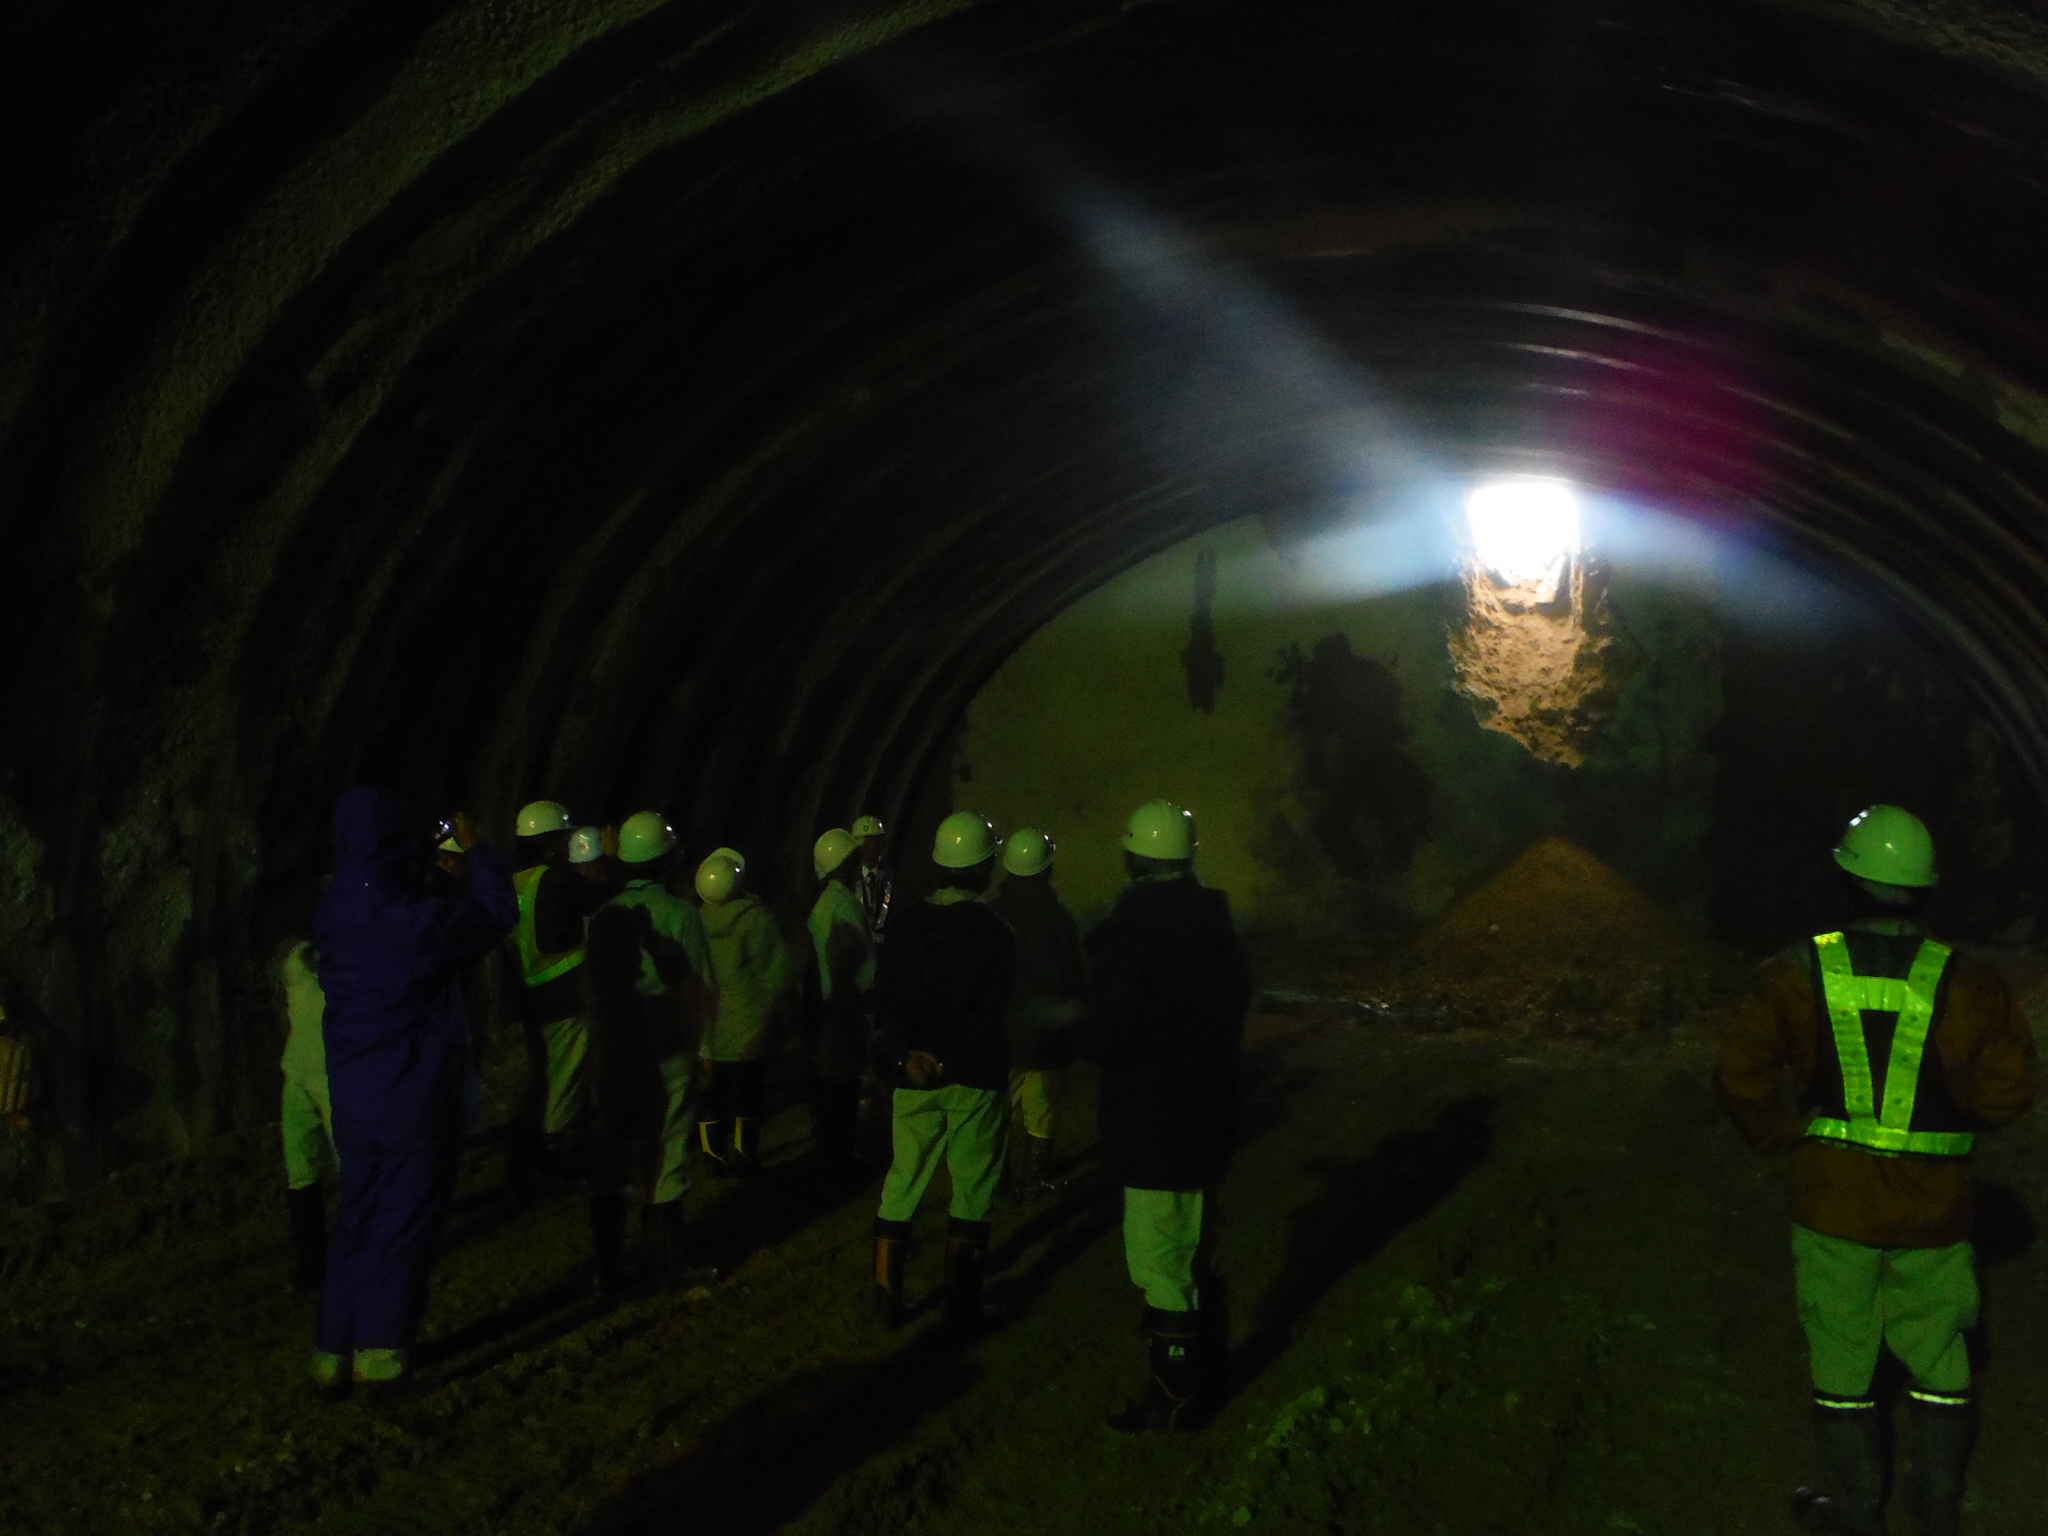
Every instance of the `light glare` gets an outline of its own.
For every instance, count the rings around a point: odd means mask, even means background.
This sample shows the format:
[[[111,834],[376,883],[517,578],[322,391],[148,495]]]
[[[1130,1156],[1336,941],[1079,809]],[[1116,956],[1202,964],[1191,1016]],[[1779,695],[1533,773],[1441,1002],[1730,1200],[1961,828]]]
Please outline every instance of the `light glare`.
[[[1566,556],[1577,553],[1580,545],[1579,506],[1575,491],[1563,481],[1531,478],[1490,482],[1468,491],[1465,504],[1475,550],[1479,561],[1507,582],[1539,582]]]

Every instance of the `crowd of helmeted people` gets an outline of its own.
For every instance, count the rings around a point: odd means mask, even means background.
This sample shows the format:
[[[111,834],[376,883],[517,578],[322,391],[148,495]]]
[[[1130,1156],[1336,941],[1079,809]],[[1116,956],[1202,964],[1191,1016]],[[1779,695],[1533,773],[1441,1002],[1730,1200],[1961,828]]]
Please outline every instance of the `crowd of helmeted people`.
[[[664,815],[643,810],[613,827],[579,826],[560,803],[536,800],[519,813],[509,862],[462,816],[431,824],[388,790],[356,785],[341,794],[333,822],[334,869],[306,937],[284,944],[276,961],[287,1029],[282,1120],[297,1283],[320,1292],[312,1376],[322,1396],[402,1397],[418,1387],[416,1347],[441,1234],[479,1107],[471,999],[483,964],[500,963],[517,1000],[529,1071],[509,1135],[507,1196],[530,1201],[581,1189],[587,1199],[594,1285],[602,1295],[718,1284],[686,1218],[686,1193],[700,1173],[744,1181],[759,1176],[771,1061],[783,1051],[800,1059],[811,1123],[807,1159],[823,1208],[885,1164],[870,1258],[876,1325],[895,1329],[926,1310],[964,1332],[1000,1324],[1005,1308],[984,1277],[998,1192],[1024,1203],[1058,1194],[1056,1145],[1070,1067],[1078,1057],[1099,1066],[1098,1148],[1107,1181],[1122,1188],[1129,1276],[1144,1293],[1150,1352],[1146,1389],[1110,1418],[1127,1432],[1192,1424],[1222,1345],[1221,1283],[1212,1266],[1217,1196],[1235,1142],[1238,1062],[1251,979],[1225,896],[1197,879],[1195,818],[1166,800],[1139,807],[1122,841],[1129,880],[1111,913],[1085,937],[1053,887],[1054,837],[1026,826],[1003,838],[975,811],[954,812],[936,830],[928,898],[897,901],[883,822],[870,815],[820,834],[811,849],[816,895],[796,942],[752,885],[745,854],[720,846],[692,863]],[[941,1287],[930,1297],[909,1297],[904,1277],[923,1194],[943,1164],[950,1184]],[[339,1189],[330,1235],[326,1181]]]

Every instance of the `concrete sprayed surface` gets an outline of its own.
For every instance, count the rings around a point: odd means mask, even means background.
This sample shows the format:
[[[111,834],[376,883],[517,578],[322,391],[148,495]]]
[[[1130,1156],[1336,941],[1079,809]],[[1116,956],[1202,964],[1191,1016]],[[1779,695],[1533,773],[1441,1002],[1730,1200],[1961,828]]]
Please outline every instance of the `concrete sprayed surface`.
[[[474,1156],[427,1327],[427,1391],[396,1410],[313,1406],[300,1387],[311,1304],[284,1290],[284,1231],[268,1144],[225,1144],[210,1162],[135,1172],[78,1204],[19,1219],[7,1229],[0,1527],[10,1532],[832,1533],[1260,1530],[1358,1533],[1779,1532],[1789,1489],[1809,1476],[1802,1342],[1793,1311],[1779,1169],[1740,1145],[1709,1097],[1713,1025],[1634,1033],[1602,1046],[1357,1023],[1305,1005],[1255,1019],[1247,1054],[1248,1127],[1225,1197],[1234,1395],[1199,1435],[1124,1442],[1099,1422],[1139,1382],[1143,1355],[1115,1223],[1084,1155],[1067,1198],[1001,1214],[994,1246],[1000,1286],[1021,1310],[1000,1332],[963,1345],[926,1317],[895,1336],[875,1332],[864,1311],[871,1188],[819,1213],[806,1177],[795,1110],[774,1118],[762,1183],[699,1189],[701,1230],[736,1267],[715,1291],[599,1305],[588,1297],[582,1205],[569,1197],[517,1212],[495,1203],[496,1156]],[[2048,1122],[2038,1113],[1987,1143],[1983,1428],[1966,1530],[1985,1536],[2037,1531],[2032,1452],[2048,1428],[2048,1321],[2032,1303],[2047,1276],[2023,1208],[2048,1175]],[[928,1198],[911,1289],[936,1285],[942,1199]],[[1092,1142],[1085,1091],[1068,1147]]]

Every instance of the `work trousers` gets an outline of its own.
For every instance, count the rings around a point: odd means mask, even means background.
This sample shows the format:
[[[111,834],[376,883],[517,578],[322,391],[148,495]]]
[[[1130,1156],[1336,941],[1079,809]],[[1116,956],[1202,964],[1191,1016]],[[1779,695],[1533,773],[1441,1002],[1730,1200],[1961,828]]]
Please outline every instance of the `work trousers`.
[[[954,1085],[935,1089],[896,1089],[893,1096],[893,1160],[885,1179],[878,1215],[882,1221],[907,1222],[913,1218],[924,1193],[943,1157],[952,1183],[950,1215],[957,1220],[977,1222],[986,1220],[1000,1180],[1008,1114],[1001,1091]]]
[[[703,1063],[707,1077],[698,1114],[698,1119],[715,1122],[742,1119],[759,1124],[764,1109],[767,1060],[756,1059],[748,1061],[707,1061]]]
[[[316,1347],[339,1357],[368,1350],[404,1351],[411,1346],[426,1307],[431,1269],[460,1164],[460,1143],[454,1140],[394,1147],[341,1141],[340,1201],[321,1298]]]
[[[1012,1070],[1010,1074],[1010,1100],[1026,1133],[1034,1139],[1050,1141],[1056,1136],[1059,1110],[1064,1100],[1067,1077],[1066,1070]]]
[[[597,1193],[618,1195],[629,1200],[644,1196],[649,1204],[665,1204],[680,1199],[690,1185],[688,1162],[696,1116],[696,1071],[693,1059],[679,1052],[660,1062],[664,1108],[658,1133],[644,1139],[612,1131],[606,1117],[601,1117],[592,1141],[592,1186]]]
[[[1215,1230],[1213,1196],[1202,1190],[1155,1190],[1125,1188],[1124,1231],[1127,1266],[1131,1281],[1143,1290],[1148,1306],[1161,1311],[1185,1312],[1199,1308],[1201,1278]]]
[[[1934,1249],[1879,1249],[1793,1225],[1792,1238],[1798,1308],[1808,1339],[1816,1399],[1826,1406],[1856,1406],[1869,1399],[1881,1344],[1888,1345],[1911,1375],[1915,1389],[1938,1399],[1967,1394],[1972,1381],[1965,1332],[1976,1323],[1979,1301],[1972,1246],[1967,1242]]]
[[[547,1135],[557,1135],[570,1130],[586,1118],[589,1096],[588,1073],[589,1039],[587,1024],[581,1017],[570,1017],[527,1029],[529,1074],[523,1122],[537,1125]]]
[[[305,1080],[285,1079],[281,1099],[281,1139],[288,1188],[295,1190],[310,1187],[337,1170],[338,1161],[333,1142],[331,1100],[325,1074]]]

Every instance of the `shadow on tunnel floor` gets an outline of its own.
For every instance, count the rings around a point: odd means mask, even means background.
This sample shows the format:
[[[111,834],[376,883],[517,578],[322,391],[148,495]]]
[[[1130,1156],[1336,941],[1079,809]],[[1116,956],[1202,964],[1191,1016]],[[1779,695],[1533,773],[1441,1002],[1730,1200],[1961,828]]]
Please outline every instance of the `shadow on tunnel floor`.
[[[1287,1249],[1278,1274],[1262,1296],[1245,1340],[1230,1354],[1218,1407],[1233,1399],[1286,1351],[1299,1321],[1347,1273],[1385,1248],[1396,1235],[1428,1214],[1491,1155],[1495,1138],[1495,1100],[1470,1096],[1447,1105],[1428,1128],[1391,1135],[1363,1158],[1321,1160],[1306,1171],[1322,1181],[1319,1192],[1295,1211],[1290,1219]]]
[[[688,1458],[644,1475],[595,1513],[581,1536],[667,1536],[681,1527],[698,1536],[761,1536],[796,1520],[841,1478],[905,1440],[922,1420],[958,1401],[981,1379],[985,1368],[974,1356],[977,1339],[927,1317],[912,1324],[907,1343],[877,1360],[831,1362],[773,1384],[711,1427]],[[1008,1327],[1018,1324],[1057,1272],[1118,1225],[1120,1211],[1099,1182],[1089,1181],[1032,1215],[990,1255],[990,1297],[1009,1307]],[[1003,1272],[1031,1248],[1044,1243],[1044,1252],[1022,1273]],[[680,1415],[680,1408],[656,1417],[656,1430]],[[926,1297],[919,1310],[929,1314],[939,1298]]]

